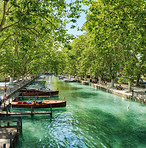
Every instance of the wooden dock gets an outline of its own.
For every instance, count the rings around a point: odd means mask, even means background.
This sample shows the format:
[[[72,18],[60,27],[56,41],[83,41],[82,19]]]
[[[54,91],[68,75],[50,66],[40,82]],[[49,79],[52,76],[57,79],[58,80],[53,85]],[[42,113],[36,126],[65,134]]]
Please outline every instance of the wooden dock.
[[[19,133],[22,133],[22,118],[20,117],[0,117],[0,147],[3,148],[9,148],[9,147],[13,148],[15,143],[16,140],[17,142],[19,135]]]
[[[6,128],[4,129],[0,129],[0,147],[3,148],[9,148],[10,146],[13,147],[12,145],[14,145],[15,138],[16,140],[18,138],[17,133],[17,129],[13,128]]]
[[[4,115],[8,116],[13,115],[20,115],[18,116],[25,115],[29,115],[33,116],[39,114],[37,115],[44,114],[50,114],[50,115],[52,119],[52,110],[48,111],[30,111],[16,112],[10,112],[4,111],[0,112],[0,115]]]

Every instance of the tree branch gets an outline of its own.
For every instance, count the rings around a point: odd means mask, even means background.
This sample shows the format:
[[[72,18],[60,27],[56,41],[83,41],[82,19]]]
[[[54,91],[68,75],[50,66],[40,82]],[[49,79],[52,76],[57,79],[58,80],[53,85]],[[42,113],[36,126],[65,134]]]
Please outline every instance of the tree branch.
[[[30,30],[33,34],[36,34],[36,33],[40,34],[37,30],[33,28],[29,28],[24,26],[22,28],[26,30]],[[32,31],[33,29],[34,31]],[[36,31],[34,32],[34,31]],[[37,32],[35,33],[35,32]],[[29,31],[28,32],[29,32]]]
[[[59,30],[52,22],[45,17],[44,19],[48,21],[50,23],[58,30]]]
[[[7,3],[8,2],[4,1],[3,10],[3,15],[0,25],[0,29],[1,31],[3,24],[4,26],[5,20],[6,8]]]
[[[10,8],[11,9],[13,5],[11,5],[6,12],[6,15],[10,14],[9,13]]]
[[[13,34],[10,34],[2,43],[0,46],[0,50],[4,44]]]
[[[0,32],[1,32],[6,29],[11,27],[12,26],[13,26],[19,22],[20,21],[16,22],[10,25],[3,28],[0,27]]]

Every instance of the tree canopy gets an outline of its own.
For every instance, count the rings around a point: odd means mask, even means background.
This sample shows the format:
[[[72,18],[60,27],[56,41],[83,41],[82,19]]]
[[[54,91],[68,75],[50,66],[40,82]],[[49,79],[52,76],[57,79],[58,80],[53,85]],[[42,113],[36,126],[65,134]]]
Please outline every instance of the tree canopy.
[[[16,0],[0,0],[0,11],[2,12],[0,15],[0,39],[1,73],[10,73],[13,77],[16,75],[24,75],[27,73],[38,73],[42,71],[50,71],[56,73],[63,73],[80,76],[85,76],[89,74],[93,77],[97,77],[100,79],[107,76],[112,82],[112,87],[114,80],[119,75],[121,79],[126,76],[130,84],[135,78],[138,82],[141,76],[146,74],[146,60],[145,37],[145,0],[137,0],[133,1],[129,0],[76,0],[72,1],[58,0],[22,0],[24,1]],[[66,33],[66,29],[65,27],[67,23],[72,22],[73,23],[72,28],[75,28],[76,21],[81,15],[83,5],[86,5],[90,8],[86,10],[86,21],[82,28],[85,32],[81,35],[75,38],[71,35]],[[123,82],[120,79],[119,82]]]
[[[1,64],[0,68],[2,73],[10,73],[11,76],[18,75],[23,75],[27,73],[38,73],[44,70],[44,68],[51,70],[51,68],[48,62],[51,63],[54,61],[56,50],[61,45],[63,46],[68,43],[70,39],[73,39],[73,36],[66,33],[66,29],[65,27],[66,23],[71,22],[75,23],[76,19],[80,16],[80,1],[77,0],[73,2],[72,1],[68,3],[64,0],[36,0],[38,1],[32,0],[0,0],[0,12],[2,12],[0,15],[0,48]]]
[[[130,84],[134,79],[139,80],[140,76],[146,73],[146,66],[145,59],[146,55],[145,44],[144,45],[145,39],[144,33],[145,31],[145,14],[144,10],[145,6],[145,0],[138,0],[134,1],[128,0],[118,0],[114,1],[110,0],[106,1],[107,0],[98,0],[96,1],[91,1],[89,9],[87,12],[86,22],[83,27],[86,32],[84,35],[80,36],[71,43],[71,50],[69,51],[68,60],[66,67],[68,69],[68,65],[71,64],[72,60],[70,60],[70,54],[75,55],[73,60],[77,62],[79,57],[79,61],[76,66],[72,66],[72,71],[77,67],[81,67],[73,74],[83,75],[87,75],[88,73],[92,76],[104,77],[105,76],[114,81],[117,76],[121,77],[126,76]],[[81,51],[80,55],[76,56],[76,51]],[[86,40],[82,41],[83,37]],[[112,82],[112,86],[114,85]]]

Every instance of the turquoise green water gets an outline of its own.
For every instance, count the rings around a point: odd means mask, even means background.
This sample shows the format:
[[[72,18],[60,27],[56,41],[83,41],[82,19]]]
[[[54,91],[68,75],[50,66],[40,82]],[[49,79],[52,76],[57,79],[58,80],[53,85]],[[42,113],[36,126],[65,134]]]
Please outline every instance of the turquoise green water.
[[[66,108],[61,108],[53,109],[53,117],[51,121],[49,115],[36,115],[32,118],[29,116],[23,116],[23,132],[16,147],[19,148],[73,148],[71,147],[78,148],[146,148],[146,106],[114,95],[100,90],[96,90],[90,86],[82,85],[79,83],[66,83],[59,80],[55,77],[50,77],[47,85],[54,89],[60,88],[59,100],[66,98],[67,104]]]

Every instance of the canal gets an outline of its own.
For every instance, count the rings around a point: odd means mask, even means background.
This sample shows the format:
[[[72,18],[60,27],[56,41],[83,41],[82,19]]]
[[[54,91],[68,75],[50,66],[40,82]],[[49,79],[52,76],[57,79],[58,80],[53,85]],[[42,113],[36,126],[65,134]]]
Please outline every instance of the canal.
[[[23,132],[20,136],[16,147],[19,148],[70,148],[74,147],[81,148],[146,148],[146,106],[142,104],[134,102],[106,92],[92,88],[92,87],[78,83],[67,83],[60,80],[54,76],[49,76],[46,85],[52,89],[59,89],[59,98],[53,97],[51,99],[62,99],[66,98],[67,104],[66,108],[57,108],[53,109],[53,116],[52,121],[49,115],[36,115],[32,118],[29,116],[23,116]]]

